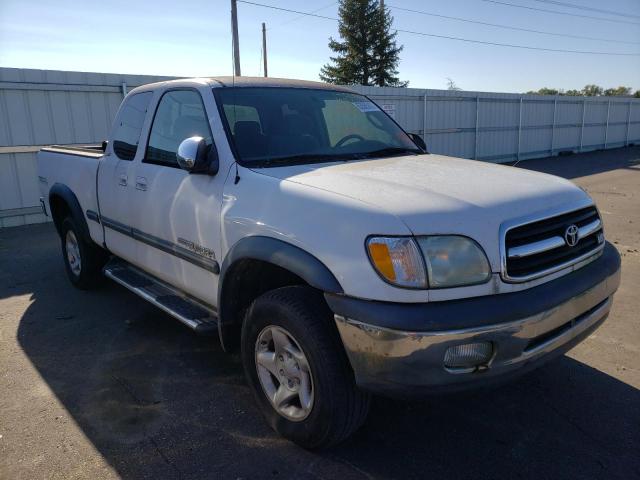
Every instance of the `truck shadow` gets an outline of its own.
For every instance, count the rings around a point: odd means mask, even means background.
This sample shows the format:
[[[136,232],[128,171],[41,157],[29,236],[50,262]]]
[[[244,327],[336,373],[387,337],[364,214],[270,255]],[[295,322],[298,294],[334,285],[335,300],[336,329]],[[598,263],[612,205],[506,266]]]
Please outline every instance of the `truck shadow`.
[[[415,403],[375,398],[368,422],[352,439],[330,451],[309,453],[276,436],[264,423],[246,386],[238,356],[223,354],[215,338],[199,337],[123,289],[109,282],[95,292],[80,292],[71,287],[64,276],[55,237],[49,225],[28,232],[33,243],[16,246],[12,259],[3,258],[0,265],[16,273],[1,279],[0,298],[29,294],[31,301],[20,322],[16,336],[21,349],[85,435],[121,477],[198,478],[204,477],[227,478],[523,478],[628,478],[640,475],[640,391],[569,356],[560,358],[540,370],[500,388],[469,394],[432,398]]]

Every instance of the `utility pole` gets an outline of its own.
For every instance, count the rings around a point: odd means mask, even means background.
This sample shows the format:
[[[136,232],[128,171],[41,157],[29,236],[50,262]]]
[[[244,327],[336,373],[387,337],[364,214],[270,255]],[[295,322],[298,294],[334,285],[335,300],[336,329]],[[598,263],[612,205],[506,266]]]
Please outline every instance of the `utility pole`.
[[[241,76],[240,57],[239,44],[238,31],[237,8],[237,0],[231,0],[231,9],[232,31],[233,52],[234,60],[234,75]]]
[[[383,14],[385,13],[385,9],[384,0],[380,0],[380,9]]]
[[[264,77],[268,77],[267,60],[267,52],[266,33],[266,29],[264,21],[262,24],[262,31],[263,51],[264,73]]]

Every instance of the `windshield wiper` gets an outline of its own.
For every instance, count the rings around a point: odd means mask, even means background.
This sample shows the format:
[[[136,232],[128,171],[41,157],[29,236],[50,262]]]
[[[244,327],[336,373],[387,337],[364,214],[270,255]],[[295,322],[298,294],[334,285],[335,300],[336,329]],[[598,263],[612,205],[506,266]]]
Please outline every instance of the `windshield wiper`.
[[[387,147],[384,148],[368,152],[358,154],[358,158],[363,158],[384,157],[402,154],[412,154],[417,155],[422,153],[421,151],[409,148],[403,147]]]
[[[368,152],[359,152],[336,154],[302,154],[280,157],[251,160],[260,167],[266,167],[290,165],[309,163],[333,161],[347,161],[390,156],[402,154],[412,154],[416,155],[423,152],[404,147],[388,147]]]
[[[295,164],[306,163],[310,163],[318,161],[340,161],[358,158],[351,154],[301,154],[297,155],[293,155],[284,157],[268,158],[254,161],[261,166],[273,166]]]

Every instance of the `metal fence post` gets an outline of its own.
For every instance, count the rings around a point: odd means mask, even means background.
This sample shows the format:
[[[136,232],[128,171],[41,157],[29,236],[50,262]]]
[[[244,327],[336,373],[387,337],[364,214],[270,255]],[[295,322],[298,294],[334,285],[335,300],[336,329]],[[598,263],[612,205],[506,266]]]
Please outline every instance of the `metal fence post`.
[[[557,101],[557,96],[554,100],[553,119],[551,135],[551,140],[550,155],[553,156],[554,150],[554,141],[556,122]]]
[[[625,146],[628,146],[629,142],[629,135],[631,116],[631,110],[633,105],[633,101],[629,101],[628,112],[628,116],[626,128],[625,141]]]
[[[523,99],[524,98],[520,97],[519,106],[519,119],[518,128],[517,149],[517,153],[516,158],[519,162],[520,158],[521,142],[522,118],[522,111]]]
[[[127,94],[127,84],[124,80],[121,85],[121,89],[123,97],[124,98]]]
[[[424,95],[423,102],[423,139],[426,144],[426,139],[427,113],[427,95],[426,90]]]
[[[479,108],[480,100],[479,96],[476,96],[476,111],[475,126],[474,149],[474,159],[478,160],[478,155],[479,133]]]
[[[583,99],[582,121],[581,123],[580,140],[579,148],[578,152],[582,152],[583,146],[583,138],[585,121],[586,103],[586,99]]]
[[[608,132],[609,119],[610,111],[611,100],[608,100],[607,113],[605,129],[604,148],[605,149],[607,148]]]

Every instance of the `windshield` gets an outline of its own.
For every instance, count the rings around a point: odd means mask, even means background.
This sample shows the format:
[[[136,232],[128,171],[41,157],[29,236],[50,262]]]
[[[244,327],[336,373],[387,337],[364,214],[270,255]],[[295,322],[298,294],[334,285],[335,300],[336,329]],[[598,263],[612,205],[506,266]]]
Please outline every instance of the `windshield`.
[[[214,89],[228,128],[229,136],[242,163],[254,166],[262,166],[381,157],[394,155],[423,153],[400,127],[373,103],[363,96],[344,92],[317,89],[240,87],[234,88]]]

